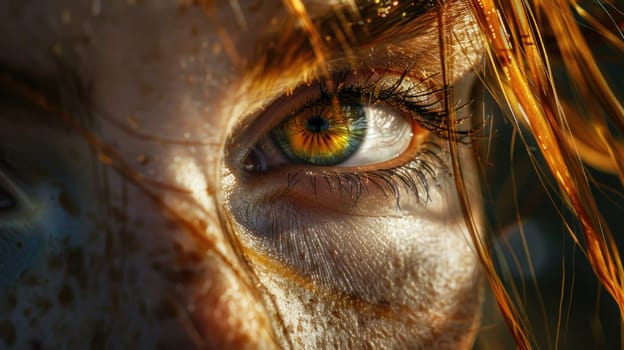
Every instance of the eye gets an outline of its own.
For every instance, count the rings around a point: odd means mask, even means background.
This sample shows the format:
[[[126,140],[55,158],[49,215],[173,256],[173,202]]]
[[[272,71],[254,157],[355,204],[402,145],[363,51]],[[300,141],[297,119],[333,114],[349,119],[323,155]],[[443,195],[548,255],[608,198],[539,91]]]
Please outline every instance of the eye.
[[[432,112],[437,103],[436,92],[427,88],[423,82],[412,83],[400,78],[393,81],[385,77],[372,81],[370,77],[363,82],[342,83],[341,87],[332,92],[318,86],[306,87],[300,94],[308,97],[305,101],[293,107],[291,103],[285,102],[287,111],[277,124],[255,145],[246,162],[245,169],[253,171],[265,171],[282,165],[291,164],[302,166],[332,168],[349,167],[362,169],[367,168],[391,168],[392,161],[421,144],[428,131],[418,122],[430,118],[424,125],[431,125],[434,119],[439,119],[438,112]],[[290,97],[286,99],[297,101],[297,97]],[[307,90],[316,90],[316,94]]]
[[[412,122],[401,116],[400,112],[390,107],[379,105],[368,105],[357,101],[338,101],[339,106],[321,106],[310,108],[291,116],[272,131],[271,136],[272,141],[289,160],[303,164],[315,165],[360,166],[378,163],[397,157],[407,149],[412,138]]]
[[[416,282],[423,276],[415,276],[412,266],[422,266],[429,252],[420,251],[423,241],[436,241],[433,252],[447,245],[448,239],[465,240],[457,231],[449,235],[449,222],[461,222],[448,151],[448,120],[435,79],[422,79],[415,75],[387,73],[382,75],[349,72],[333,75],[331,84],[321,80],[304,84],[274,100],[232,138],[226,169],[225,202],[233,220],[246,255],[259,271],[270,271],[266,277],[273,281],[274,275],[301,278],[301,288],[337,292],[374,302],[385,299],[389,290],[396,290],[398,281],[408,275]],[[460,120],[467,120],[468,113],[462,111],[464,95],[455,104]],[[388,269],[388,257],[403,257],[405,262]],[[429,295],[425,289],[415,288],[412,293]],[[455,129],[466,130],[464,126],[454,125]],[[381,282],[377,276],[389,276]],[[471,151],[461,148],[465,155]],[[378,281],[372,287],[371,279]]]
[[[436,87],[436,79],[421,78],[408,72],[398,73],[367,73],[348,71],[333,75],[331,81],[323,80],[307,83],[275,100],[233,139],[233,149],[241,150],[233,153],[231,166],[236,172],[240,187],[274,199],[292,200],[320,206],[332,210],[338,209],[350,214],[379,216],[384,215],[397,215],[398,210],[414,210],[426,206],[431,213],[433,204],[441,206],[444,202],[432,200],[447,190],[440,187],[440,181],[449,178],[447,146],[448,120],[445,108],[441,102],[442,90]],[[459,124],[466,119],[458,99]],[[454,129],[463,130],[467,128],[456,125]]]

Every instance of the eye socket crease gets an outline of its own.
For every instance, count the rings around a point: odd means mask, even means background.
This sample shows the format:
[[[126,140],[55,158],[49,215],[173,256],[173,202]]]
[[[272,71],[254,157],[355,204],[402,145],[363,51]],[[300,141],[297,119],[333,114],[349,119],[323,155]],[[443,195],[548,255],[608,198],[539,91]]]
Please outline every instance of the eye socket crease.
[[[429,28],[435,21],[435,16],[427,15],[436,8],[436,2],[431,0],[422,0],[388,5],[363,1],[341,1],[337,3],[322,2],[315,2],[306,9],[318,35],[324,40],[321,49],[331,56],[338,56],[347,54],[351,49],[346,48],[361,47],[382,46],[388,42],[396,42],[399,33],[406,38],[417,37]],[[310,33],[300,25],[302,19],[292,15],[290,22],[283,23],[278,30],[269,34],[255,51],[263,54],[257,58],[260,62],[271,63],[256,65],[263,68],[262,75],[270,75],[286,70],[290,67],[299,67],[305,62],[309,64],[317,61],[315,43],[312,42]],[[281,50],[285,47],[292,48],[288,50]]]

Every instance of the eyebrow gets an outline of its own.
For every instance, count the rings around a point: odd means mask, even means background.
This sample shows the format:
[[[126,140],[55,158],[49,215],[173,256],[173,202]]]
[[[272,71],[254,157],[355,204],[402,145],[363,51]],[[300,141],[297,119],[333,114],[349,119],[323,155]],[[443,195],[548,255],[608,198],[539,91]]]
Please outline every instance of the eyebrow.
[[[427,21],[422,18],[439,7],[437,0],[426,0],[403,2],[383,0],[378,1],[362,0],[350,1],[346,0],[339,3],[329,4],[325,1],[314,2],[309,14],[305,14],[313,25],[315,33],[312,33],[301,25],[301,19],[295,14],[285,21],[278,33],[272,33],[269,37],[262,40],[256,50],[261,56],[253,62],[263,62],[261,75],[266,76],[284,71],[290,67],[297,67],[314,62],[318,59],[318,48],[314,45],[319,44],[328,57],[347,56],[354,50],[411,39],[429,29],[436,17],[427,15]],[[321,43],[315,43],[314,35],[320,38]]]

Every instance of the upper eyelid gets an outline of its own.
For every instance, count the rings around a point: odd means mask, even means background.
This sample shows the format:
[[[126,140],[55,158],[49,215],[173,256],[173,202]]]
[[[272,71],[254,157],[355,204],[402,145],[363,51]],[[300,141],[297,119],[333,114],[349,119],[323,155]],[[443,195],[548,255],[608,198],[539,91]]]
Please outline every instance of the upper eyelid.
[[[310,34],[290,28],[286,33],[272,33],[259,41],[254,60],[265,63],[260,69],[253,67],[243,75],[246,81],[257,81],[259,85],[264,85],[279,76],[295,79],[304,75],[321,75],[339,66],[348,65],[355,62],[371,66],[382,66],[386,65],[406,69],[407,65],[423,70],[425,76],[441,69],[441,54],[432,54],[433,50],[440,51],[436,12],[431,12],[409,20],[409,27],[400,21],[392,21],[384,17],[375,29],[380,28],[378,35],[371,35],[370,30],[361,32],[343,33],[344,40],[338,40],[331,32],[325,33],[322,29],[333,30],[351,26],[338,21],[336,25],[322,24],[331,19],[337,21],[336,16],[329,15],[324,19],[318,20],[317,26],[320,36],[330,40],[323,43],[323,60],[319,60],[310,44]],[[469,31],[472,35],[453,36],[461,42],[454,42],[452,48],[454,52],[451,56],[466,56],[456,60],[451,80],[457,79],[477,63],[482,55],[483,49],[477,23],[468,4],[458,0],[445,2],[444,7],[450,22],[445,30],[460,29],[455,26],[473,26],[474,30]],[[390,30],[404,27],[410,28],[402,30]],[[281,50],[284,46],[292,48],[289,50]],[[384,23],[391,23],[390,28]],[[402,27],[396,24],[401,23]]]
[[[361,75],[353,76],[357,72],[347,71],[342,71],[334,74],[333,82],[340,86],[335,92],[328,91],[322,81],[308,86],[300,86],[291,94],[282,96],[271,103],[267,109],[262,110],[256,118],[248,124],[253,133],[249,133],[246,129],[240,131],[231,141],[239,151],[234,151],[233,157],[227,157],[232,160],[232,164],[244,164],[247,156],[271,131],[283,121],[305,109],[312,108],[318,104],[326,105],[334,93],[339,94],[342,89],[349,91],[354,90],[361,98],[366,91],[379,90],[392,90],[390,98],[398,99],[400,93],[404,90],[403,83],[410,85],[410,91],[419,91],[418,95],[430,95],[438,90],[432,91],[426,81],[417,80],[412,82],[409,76],[409,72],[405,71],[397,76],[392,73],[382,77],[377,74]],[[408,115],[397,106],[400,102],[386,103],[403,117],[409,119],[412,123],[423,124],[420,120]],[[300,93],[310,92],[314,92],[307,96],[297,98]],[[343,172],[353,171],[356,167],[345,167]],[[372,104],[383,101],[376,96]],[[330,169],[334,167],[315,166],[319,169],[323,168]],[[259,125],[259,129],[254,129]]]
[[[397,41],[399,32],[405,37],[413,38],[425,31],[430,23],[435,22],[437,17],[431,15],[431,9],[438,7],[435,0],[421,0],[407,3],[397,3],[384,16],[379,16],[380,5],[365,1],[343,2],[320,2],[306,9],[306,19],[315,24],[313,29],[296,25],[302,21],[295,14],[285,20],[283,24],[265,35],[254,52],[259,53],[256,61],[271,63],[263,65],[262,75],[272,75],[277,72],[281,72],[293,66],[301,66],[305,63],[318,62],[319,54],[328,57],[345,56],[344,49],[345,45],[355,48],[371,47]],[[283,50],[284,47],[290,47],[294,50]],[[316,38],[321,42],[315,42]]]

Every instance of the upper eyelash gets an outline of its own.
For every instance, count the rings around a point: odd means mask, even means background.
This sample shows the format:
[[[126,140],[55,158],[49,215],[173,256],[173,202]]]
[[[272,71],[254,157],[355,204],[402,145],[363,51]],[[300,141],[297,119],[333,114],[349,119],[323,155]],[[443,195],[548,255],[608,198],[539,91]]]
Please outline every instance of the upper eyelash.
[[[361,100],[363,96],[371,96],[371,104],[382,102],[406,114],[411,119],[416,121],[419,125],[443,138],[448,139],[452,136],[461,143],[469,143],[469,136],[474,135],[481,127],[464,130],[460,130],[447,124],[449,111],[443,106],[433,107],[441,104],[442,100],[443,89],[428,88],[423,90],[418,87],[426,84],[428,80],[432,79],[435,75],[430,76],[407,88],[403,84],[410,70],[404,70],[398,79],[392,84],[387,87],[379,86],[385,75],[373,79],[371,73],[362,83],[356,82],[347,85],[348,71],[340,72],[334,75],[333,84],[339,87],[334,91],[330,91],[324,84],[319,84],[319,96],[309,98],[303,103],[288,114],[284,119],[316,106],[327,106],[335,96],[342,100],[350,94],[355,99]],[[471,101],[454,106],[455,112],[458,116],[454,122],[459,125],[465,120],[470,118],[470,114],[460,115],[460,111],[465,110],[471,103]],[[434,95],[440,95],[440,98],[430,101],[426,104],[413,101],[417,99],[423,99]]]
[[[352,72],[346,71],[337,73],[333,77],[332,85],[338,87],[331,92],[324,84],[318,83],[319,89],[318,95],[307,99],[291,110],[282,119],[283,121],[307,110],[318,107],[327,108],[335,98],[343,102],[351,97],[359,102],[366,96],[370,96],[369,104],[385,103],[431,132],[437,137],[424,142],[411,160],[403,164],[390,168],[357,172],[331,170],[324,168],[308,167],[304,170],[300,167],[287,173],[287,188],[292,189],[302,181],[309,181],[316,197],[318,186],[326,186],[330,191],[348,195],[356,206],[362,195],[375,188],[389,198],[393,198],[397,209],[400,209],[401,196],[404,191],[415,196],[419,204],[424,205],[430,201],[432,186],[439,187],[437,177],[442,174],[451,174],[450,169],[441,155],[444,150],[442,142],[450,140],[450,135],[458,135],[453,139],[460,143],[471,144],[470,137],[479,129],[461,130],[448,126],[448,112],[442,103],[443,89],[422,88],[433,76],[409,85],[403,84],[410,71],[405,70],[399,77],[386,86],[383,75],[373,78],[373,74],[362,80],[351,82],[347,81]],[[469,103],[455,105],[455,112],[463,110]],[[456,118],[458,124],[469,117],[469,113]],[[432,99],[426,103],[421,102],[435,95],[440,95],[439,99]]]

